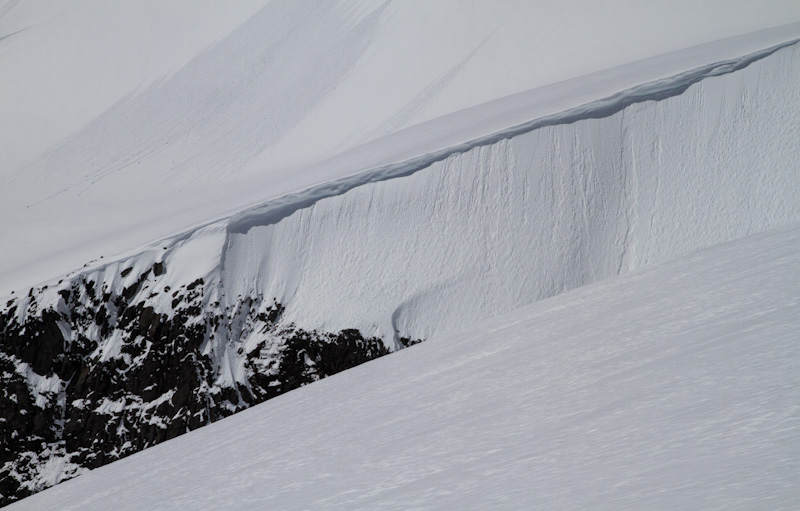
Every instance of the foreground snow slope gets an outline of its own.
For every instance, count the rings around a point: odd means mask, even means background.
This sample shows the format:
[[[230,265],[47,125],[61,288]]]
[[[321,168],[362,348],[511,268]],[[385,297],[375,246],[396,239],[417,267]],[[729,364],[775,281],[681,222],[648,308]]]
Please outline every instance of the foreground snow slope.
[[[406,128],[495,99],[709,41],[800,20],[800,5],[790,0],[758,2],[731,0],[648,2],[617,0],[600,5],[574,0],[523,2],[363,2],[251,1],[228,5],[171,0],[167,3],[84,0],[63,5],[43,1],[0,1],[0,134],[0,176],[8,184],[0,189],[0,241],[15,250],[0,250],[0,289],[5,293],[59,275],[91,259],[131,249],[259,202],[367,168],[350,165],[338,174],[309,165]],[[642,66],[650,73],[605,89],[583,102],[713,61],[707,60],[667,68]],[[716,56],[717,61],[758,49]],[[467,141],[468,137],[452,140],[442,147]],[[402,160],[420,155],[403,153]]]
[[[445,336],[331,377],[13,504],[9,510],[198,509],[563,509],[797,509],[800,503],[797,487],[800,462],[800,388],[796,377],[800,366],[800,226],[739,239],[659,266],[576,290],[493,319],[467,331]]]

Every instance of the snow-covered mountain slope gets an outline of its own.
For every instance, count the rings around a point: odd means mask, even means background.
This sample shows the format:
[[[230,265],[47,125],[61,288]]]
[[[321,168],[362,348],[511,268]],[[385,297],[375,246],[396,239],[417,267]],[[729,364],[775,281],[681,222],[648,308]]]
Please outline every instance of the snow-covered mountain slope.
[[[714,247],[655,267],[569,292],[326,379],[13,504],[9,510],[196,509],[513,509],[798,509],[797,477],[800,460],[800,388],[796,377],[800,368],[800,225]]]
[[[796,3],[707,2],[689,18],[672,3],[614,1],[614,10],[574,2],[466,3],[252,1],[221,14],[219,4],[136,4],[83,1],[71,5],[0,1],[0,70],[0,124],[6,132],[0,194],[0,286],[22,289],[0,302],[0,503],[26,495],[381,355],[580,286],[677,257],[703,247],[799,221],[800,23],[753,31],[800,18]],[[94,48],[106,32],[118,33],[117,44]]]
[[[266,0],[243,0],[225,5],[212,0],[144,0],[133,2],[118,0],[74,0],[67,3],[42,0],[1,0],[0,5],[0,116],[0,153],[3,157],[0,175],[5,179],[27,161],[45,151],[129,94],[134,93],[182,67],[204,49],[223,39],[262,7]]]
[[[96,257],[117,254],[262,201],[331,179],[330,174],[308,166],[399,130],[502,97],[671,51],[800,19],[800,5],[790,0],[755,3],[741,0],[647,2],[616,0],[602,5],[575,0],[524,2],[310,2],[304,1],[238,2],[234,8],[220,3],[170,2],[104,2],[84,0],[64,5],[45,2],[6,0],[0,8],[0,138],[4,155],[0,175],[8,185],[0,188],[0,240],[16,250],[0,250],[0,287],[5,293],[62,274]],[[651,66],[644,82],[712,62],[707,60],[672,69]],[[588,101],[642,82],[621,83]],[[760,48],[752,48],[713,59],[731,58]]]
[[[9,389],[1,397],[8,411],[4,426],[0,493],[21,496],[178,435],[290,390],[418,341],[433,338],[560,292],[683,255],[702,247],[800,221],[798,148],[800,45],[790,40],[777,46],[634,87],[588,103],[540,117],[402,163],[374,168],[270,201],[113,261],[99,260],[0,304],[0,360]],[[457,117],[490,121],[502,101]],[[338,162],[365,162],[382,151],[352,152]],[[545,113],[547,107],[523,95],[508,101]],[[394,138],[420,150],[417,129]]]

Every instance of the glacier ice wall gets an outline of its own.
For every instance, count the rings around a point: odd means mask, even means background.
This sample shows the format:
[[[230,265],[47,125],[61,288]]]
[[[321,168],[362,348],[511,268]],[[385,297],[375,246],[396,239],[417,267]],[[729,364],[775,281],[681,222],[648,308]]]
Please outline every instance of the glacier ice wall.
[[[450,156],[408,176],[359,186],[339,196],[324,198],[276,222],[254,223],[244,230],[231,229],[225,242],[221,280],[229,297],[259,293],[275,297],[288,308],[285,321],[330,331],[354,327],[387,339],[399,331],[424,339],[575,287],[683,255],[694,250],[800,220],[800,47],[793,45],[736,72],[701,80],[674,97],[635,103],[607,117],[547,126]]]

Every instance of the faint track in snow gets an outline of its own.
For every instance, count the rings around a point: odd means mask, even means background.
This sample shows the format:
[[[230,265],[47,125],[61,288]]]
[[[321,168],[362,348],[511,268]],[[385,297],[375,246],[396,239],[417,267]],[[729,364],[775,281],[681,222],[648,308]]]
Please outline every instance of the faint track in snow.
[[[27,26],[26,28],[21,29],[2,36],[0,36],[0,41],[2,41],[15,35],[27,30]]]

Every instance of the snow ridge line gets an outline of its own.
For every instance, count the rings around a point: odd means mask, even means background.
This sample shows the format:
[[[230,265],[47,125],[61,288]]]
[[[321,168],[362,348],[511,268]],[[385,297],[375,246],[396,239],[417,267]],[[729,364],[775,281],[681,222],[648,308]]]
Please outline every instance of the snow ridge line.
[[[547,126],[570,124],[581,120],[603,118],[614,114],[633,104],[648,101],[659,101],[682,94],[692,85],[708,78],[728,74],[742,69],[785,48],[800,44],[800,37],[736,58],[716,62],[665,78],[645,83],[597,100],[554,114],[544,116],[483,136],[411,159],[376,167],[341,178],[329,181],[252,206],[232,215],[209,221],[151,243],[149,248],[169,245],[171,251],[203,229],[210,228],[226,228],[225,240],[222,244],[218,269],[224,271],[227,252],[232,243],[232,235],[245,233],[253,227],[277,224],[297,211],[311,207],[320,200],[341,195],[360,186],[409,176],[451,156],[467,152],[473,148],[492,144]],[[89,271],[101,271],[110,265],[129,258],[149,249],[144,248],[133,250],[102,262],[98,261],[67,275],[79,275]]]
[[[800,39],[794,39],[783,43],[736,58],[708,64],[679,74],[638,85],[607,97],[554,114],[536,118],[530,121],[402,162],[389,164],[311,187],[267,202],[240,212],[230,217],[227,227],[227,234],[243,234],[253,227],[276,224],[299,210],[311,207],[318,201],[343,194],[359,186],[408,176],[456,154],[464,153],[476,147],[491,145],[547,126],[571,124],[580,120],[606,118],[634,104],[649,101],[660,101],[680,95],[693,85],[707,78],[720,76],[738,71],[780,50],[800,43]]]

